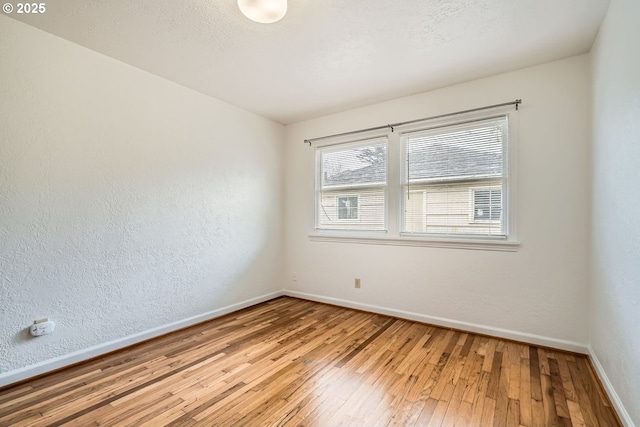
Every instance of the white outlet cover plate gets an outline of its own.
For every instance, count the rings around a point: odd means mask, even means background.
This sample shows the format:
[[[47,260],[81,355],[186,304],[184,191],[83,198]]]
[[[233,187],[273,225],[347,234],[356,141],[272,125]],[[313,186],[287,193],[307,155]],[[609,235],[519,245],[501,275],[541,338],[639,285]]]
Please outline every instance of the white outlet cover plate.
[[[30,334],[35,337],[45,335],[51,333],[55,328],[55,324],[52,320],[39,323],[33,324],[29,329]]]

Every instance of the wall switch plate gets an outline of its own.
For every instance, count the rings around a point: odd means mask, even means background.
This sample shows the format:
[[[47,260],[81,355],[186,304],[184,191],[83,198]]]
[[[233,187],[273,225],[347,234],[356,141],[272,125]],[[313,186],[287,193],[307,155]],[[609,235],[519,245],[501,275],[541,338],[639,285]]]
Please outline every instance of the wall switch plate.
[[[30,334],[35,337],[45,335],[51,333],[55,328],[55,323],[47,319],[42,319],[40,320],[36,320],[32,326],[28,329]]]

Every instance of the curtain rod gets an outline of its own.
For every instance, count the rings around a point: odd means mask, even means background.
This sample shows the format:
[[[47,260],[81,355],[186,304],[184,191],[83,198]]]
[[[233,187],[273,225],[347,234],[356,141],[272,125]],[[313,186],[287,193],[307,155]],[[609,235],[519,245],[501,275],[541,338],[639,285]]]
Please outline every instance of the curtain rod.
[[[515,109],[518,110],[518,105],[522,103],[522,99],[516,99],[516,100],[509,102],[465,110],[437,115],[424,118],[390,124],[374,127],[352,131],[314,138],[306,139],[303,141],[311,146],[312,142],[336,137],[345,136],[372,131],[390,128],[393,133],[395,127],[425,121],[473,112],[500,107],[512,105],[515,105]]]

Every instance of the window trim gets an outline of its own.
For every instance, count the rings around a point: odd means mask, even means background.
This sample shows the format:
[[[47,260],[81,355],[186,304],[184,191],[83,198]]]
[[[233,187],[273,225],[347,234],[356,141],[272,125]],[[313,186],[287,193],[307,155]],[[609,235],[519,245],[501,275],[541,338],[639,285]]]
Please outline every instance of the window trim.
[[[517,251],[521,242],[503,239],[474,239],[470,238],[460,239],[439,239],[433,238],[431,234],[424,238],[414,232],[410,237],[403,233],[398,237],[388,236],[386,232],[382,231],[356,234],[343,232],[334,230],[323,230],[310,233],[308,236],[311,241],[322,242],[386,245],[397,246],[406,246],[427,247],[460,249],[483,250],[513,252]]]
[[[385,190],[385,230],[368,231],[354,230],[322,229],[316,228],[318,211],[317,202],[317,175],[319,171],[316,158],[316,173],[314,173],[314,205],[313,224],[307,238],[315,242],[327,242],[443,248],[501,251],[513,252],[518,250],[521,244],[519,239],[517,223],[518,199],[518,145],[519,120],[518,113],[508,106],[434,120],[427,123],[419,123],[397,126],[394,130],[362,132],[357,140],[352,136],[341,136],[313,144],[314,148],[318,148],[380,138],[387,138],[387,184]],[[503,196],[507,196],[507,205],[503,205],[503,226],[506,231],[506,236],[441,235],[422,233],[402,233],[403,211],[404,207],[403,196],[403,173],[405,173],[400,137],[404,133],[493,118],[506,115],[508,122],[507,137],[504,155],[507,160],[502,185]]]

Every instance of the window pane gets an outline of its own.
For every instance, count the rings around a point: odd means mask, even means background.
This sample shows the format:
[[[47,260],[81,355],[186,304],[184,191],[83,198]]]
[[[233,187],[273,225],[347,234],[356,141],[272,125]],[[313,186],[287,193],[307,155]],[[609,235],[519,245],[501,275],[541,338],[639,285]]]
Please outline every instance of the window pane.
[[[424,182],[449,181],[501,177],[503,173],[503,137],[505,122],[493,120],[483,122],[452,126],[421,132],[417,132],[408,136],[407,147],[407,155],[409,171],[409,180],[415,182],[419,181]]]
[[[406,165],[404,176],[404,211],[403,232],[449,235],[504,235],[502,218],[503,204],[501,188],[503,184],[505,167],[505,155],[504,151],[507,125],[506,117],[491,119],[409,133],[403,136]]]
[[[385,230],[387,167],[387,139],[377,138],[373,140],[322,148],[317,150],[319,170],[317,188],[317,198],[316,229],[363,230]]]
[[[376,183],[386,183],[386,166],[387,150],[386,143],[380,143],[378,144],[344,149],[336,151],[330,151],[322,153],[322,188],[352,186]]]

